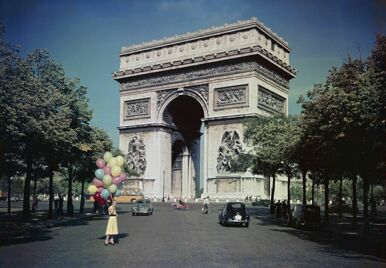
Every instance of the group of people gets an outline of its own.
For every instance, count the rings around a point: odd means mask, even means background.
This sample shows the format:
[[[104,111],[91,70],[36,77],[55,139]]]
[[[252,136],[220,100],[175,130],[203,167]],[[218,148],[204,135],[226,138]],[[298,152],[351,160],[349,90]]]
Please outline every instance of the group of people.
[[[275,207],[276,217],[278,218],[282,218],[282,217],[286,219],[288,216],[288,207],[287,202],[288,201],[284,200],[282,202],[279,200],[275,203]]]

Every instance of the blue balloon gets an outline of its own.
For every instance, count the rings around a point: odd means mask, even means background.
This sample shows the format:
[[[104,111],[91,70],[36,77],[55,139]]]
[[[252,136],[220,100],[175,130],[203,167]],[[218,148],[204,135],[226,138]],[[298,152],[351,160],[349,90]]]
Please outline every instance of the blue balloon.
[[[121,190],[117,190],[115,194],[115,197],[117,197],[121,196]]]
[[[105,176],[103,169],[98,169],[95,171],[95,175],[97,179],[102,180],[103,180],[104,174]]]
[[[107,199],[108,199],[108,198],[110,195],[110,193],[108,189],[103,189],[101,193],[102,198]]]

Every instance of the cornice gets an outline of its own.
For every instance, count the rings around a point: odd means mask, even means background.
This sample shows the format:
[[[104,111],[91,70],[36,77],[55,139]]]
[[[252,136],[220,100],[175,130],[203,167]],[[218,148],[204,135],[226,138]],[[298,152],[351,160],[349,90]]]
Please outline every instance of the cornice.
[[[164,38],[160,40],[153,40],[149,42],[146,42],[139,44],[132,45],[127,47],[122,47],[120,55],[122,56],[133,53],[155,49],[160,47],[173,45],[205,38],[209,36],[213,36],[247,29],[256,28],[274,40],[289,52],[291,51],[287,43],[284,39],[279,36],[268,27],[254,17],[250,18],[252,19],[242,21],[238,21],[235,23],[227,24],[217,27],[212,27],[205,29],[200,29],[200,30],[170,37]]]
[[[255,46],[242,48],[236,50],[226,51],[222,53],[210,54],[206,55],[183,60],[179,60],[146,66],[140,68],[128,69],[120,71],[114,72],[112,75],[114,80],[118,81],[126,78],[158,72],[162,71],[173,70],[193,66],[211,63],[231,59],[235,59],[249,56],[258,55],[271,63],[276,66],[280,69],[290,77],[293,78],[296,76],[297,70],[279,59],[267,50],[263,48],[259,45]]]

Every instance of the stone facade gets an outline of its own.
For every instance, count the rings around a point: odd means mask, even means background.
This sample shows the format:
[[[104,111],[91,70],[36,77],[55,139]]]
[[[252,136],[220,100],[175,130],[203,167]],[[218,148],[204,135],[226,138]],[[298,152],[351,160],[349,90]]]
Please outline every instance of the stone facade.
[[[296,71],[289,64],[289,45],[255,18],[248,20],[133,46],[121,49],[120,57],[121,61],[120,70],[113,74],[113,78],[120,83],[120,149],[127,154],[126,162],[137,172],[138,176],[130,179],[130,185],[142,188],[145,195],[158,197],[167,196],[198,197],[202,194],[222,198],[242,198],[248,195],[259,195],[263,198],[269,198],[270,180],[250,173],[237,174],[231,173],[231,162],[241,151],[249,149],[243,142],[243,121],[246,117],[258,115],[267,116],[280,112],[288,113],[288,99],[289,81],[295,77]],[[282,199],[286,197],[286,184],[284,178],[278,178],[276,186],[276,197]]]

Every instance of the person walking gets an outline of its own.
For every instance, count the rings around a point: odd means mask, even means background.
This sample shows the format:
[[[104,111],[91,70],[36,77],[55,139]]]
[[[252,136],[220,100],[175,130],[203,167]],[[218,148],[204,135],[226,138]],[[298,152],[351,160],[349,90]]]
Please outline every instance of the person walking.
[[[115,244],[114,240],[114,236],[118,234],[117,214],[116,207],[116,201],[113,201],[111,206],[108,209],[109,218],[108,221],[105,235],[106,235],[105,244],[106,246],[109,244],[113,245]]]
[[[64,199],[63,194],[60,193],[59,196],[59,200],[58,211],[58,215],[64,216],[63,215],[63,205]]]
[[[209,210],[209,197],[208,195],[205,199],[204,197],[203,207],[204,205],[203,210],[203,214],[208,214]]]

